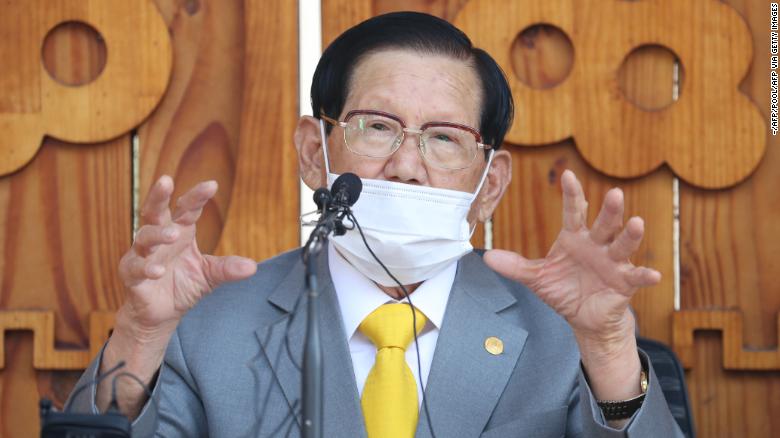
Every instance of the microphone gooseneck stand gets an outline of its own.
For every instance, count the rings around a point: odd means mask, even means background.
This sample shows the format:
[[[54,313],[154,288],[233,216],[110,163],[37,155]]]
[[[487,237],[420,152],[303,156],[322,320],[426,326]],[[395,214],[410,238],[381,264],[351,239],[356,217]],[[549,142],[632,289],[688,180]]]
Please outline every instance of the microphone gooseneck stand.
[[[350,206],[356,202],[363,184],[355,174],[345,173],[337,178],[333,185],[332,192],[322,187],[315,192],[314,200],[322,214],[303,249],[303,261],[305,265],[305,271],[307,302],[307,323],[302,372],[303,376],[302,399],[303,430],[302,434],[304,438],[323,438],[323,364],[321,340],[319,328],[319,290],[317,276],[316,261],[330,234],[338,236],[345,234],[347,230],[342,221],[350,211]]]

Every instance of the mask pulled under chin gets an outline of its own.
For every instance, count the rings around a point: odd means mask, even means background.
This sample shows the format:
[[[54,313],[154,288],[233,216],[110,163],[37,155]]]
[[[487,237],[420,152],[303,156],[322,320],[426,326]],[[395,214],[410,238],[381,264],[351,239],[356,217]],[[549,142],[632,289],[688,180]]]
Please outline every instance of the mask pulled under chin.
[[[363,231],[366,241],[378,258],[398,280],[403,285],[415,284],[431,278],[473,249],[470,240],[473,230],[466,219],[472,203],[483,184],[493,156],[491,151],[485,170],[474,193],[386,181],[361,178],[363,189],[358,200],[352,207],[352,212]],[[332,236],[330,241],[342,256],[360,272],[370,279],[383,286],[397,286],[396,282],[388,275],[367,249],[358,230],[356,226],[342,236]],[[329,188],[339,175],[330,173],[324,131],[324,123],[320,121],[328,183]]]

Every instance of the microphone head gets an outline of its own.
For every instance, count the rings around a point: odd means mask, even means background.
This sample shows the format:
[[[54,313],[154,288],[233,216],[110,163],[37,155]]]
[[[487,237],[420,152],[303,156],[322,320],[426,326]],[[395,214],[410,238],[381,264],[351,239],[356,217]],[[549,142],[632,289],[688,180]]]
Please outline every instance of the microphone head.
[[[321,187],[315,191],[313,195],[313,199],[317,207],[321,212],[325,204],[329,204],[331,202],[332,198],[330,191],[327,188]]]
[[[358,199],[362,190],[362,183],[359,177],[353,173],[348,172],[339,176],[334,182],[331,189],[331,193],[334,195],[335,201],[343,205],[350,206],[354,205]]]

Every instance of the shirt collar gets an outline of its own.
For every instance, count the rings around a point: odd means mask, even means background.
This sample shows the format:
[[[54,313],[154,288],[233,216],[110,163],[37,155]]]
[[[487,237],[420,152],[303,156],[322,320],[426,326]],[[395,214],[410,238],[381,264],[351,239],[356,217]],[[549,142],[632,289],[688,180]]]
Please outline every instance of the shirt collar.
[[[387,295],[373,282],[357,270],[336,251],[333,245],[328,245],[328,260],[330,273],[337,296],[348,340],[352,337],[360,324],[365,318],[378,307],[389,302],[407,302],[405,298],[398,301]],[[413,303],[438,330],[441,326],[447,302],[455,277],[458,262],[455,261],[431,278],[423,282],[410,296]]]

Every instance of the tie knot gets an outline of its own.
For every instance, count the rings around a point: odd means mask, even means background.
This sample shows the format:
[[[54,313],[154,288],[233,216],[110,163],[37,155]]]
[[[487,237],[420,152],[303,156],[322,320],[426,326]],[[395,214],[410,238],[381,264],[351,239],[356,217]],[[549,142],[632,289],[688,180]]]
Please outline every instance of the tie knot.
[[[359,326],[359,330],[368,337],[378,350],[383,348],[394,347],[405,350],[414,338],[412,313],[408,304],[400,304],[386,304],[379,307],[366,317]],[[416,332],[419,334],[428,319],[419,310],[414,309],[416,324]]]

